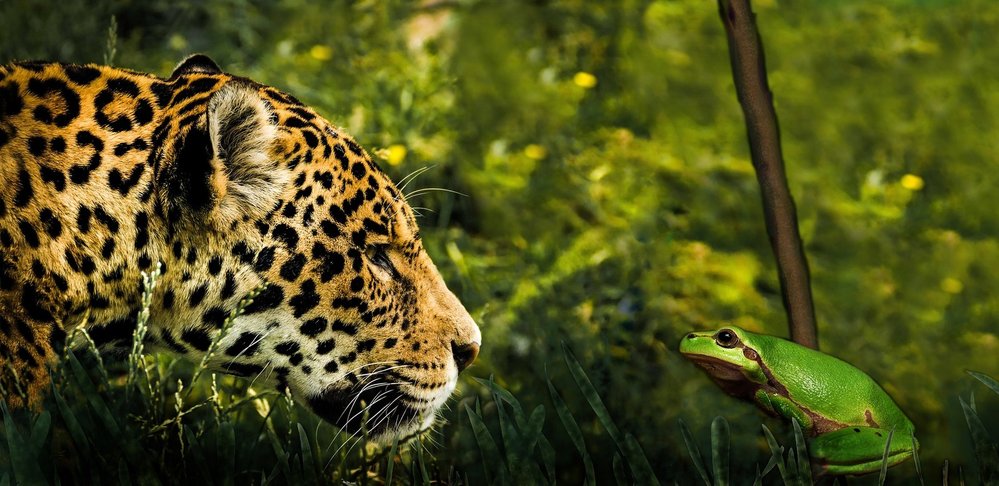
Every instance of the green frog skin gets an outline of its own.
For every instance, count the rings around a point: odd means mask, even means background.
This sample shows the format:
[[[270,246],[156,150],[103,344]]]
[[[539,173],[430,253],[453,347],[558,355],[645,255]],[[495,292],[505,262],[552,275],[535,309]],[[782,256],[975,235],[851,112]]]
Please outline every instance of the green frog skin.
[[[734,326],[728,326],[717,331],[693,332],[686,335],[680,343],[680,354],[706,371],[722,390],[733,396],[753,402],[768,414],[798,421],[809,440],[809,450],[813,464],[821,473],[835,475],[858,475],[880,470],[889,432],[894,431],[892,443],[888,453],[888,465],[897,465],[913,455],[914,426],[887,393],[866,373],[840,359],[777,337],[749,332]]]

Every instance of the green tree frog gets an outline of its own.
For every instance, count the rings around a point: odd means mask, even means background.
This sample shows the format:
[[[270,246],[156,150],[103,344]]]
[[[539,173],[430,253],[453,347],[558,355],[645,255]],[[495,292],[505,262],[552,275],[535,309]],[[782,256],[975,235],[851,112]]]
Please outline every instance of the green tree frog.
[[[857,475],[880,470],[889,432],[894,431],[892,443],[888,453],[888,465],[894,465],[903,462],[913,455],[914,426],[887,393],[866,373],[840,359],[777,337],[749,332],[734,326],[728,326],[717,331],[693,332],[686,335],[680,343],[680,354],[706,371],[722,390],[733,396],[751,401],[767,413],[787,419],[797,419],[809,441],[809,451],[814,465],[821,473]]]

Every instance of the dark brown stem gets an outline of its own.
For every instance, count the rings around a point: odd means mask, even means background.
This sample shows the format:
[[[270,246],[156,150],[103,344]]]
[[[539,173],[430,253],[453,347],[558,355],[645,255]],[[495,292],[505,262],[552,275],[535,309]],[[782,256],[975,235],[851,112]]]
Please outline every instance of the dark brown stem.
[[[793,341],[815,349],[818,347],[814,308],[809,281],[809,271],[798,228],[795,206],[787,182],[783,163],[778,123],[767,78],[763,49],[749,0],[718,0],[720,14],[727,34],[733,76],[738,98],[744,114],[752,160],[760,187],[768,235],[778,268],[784,305],[788,315],[790,334]]]

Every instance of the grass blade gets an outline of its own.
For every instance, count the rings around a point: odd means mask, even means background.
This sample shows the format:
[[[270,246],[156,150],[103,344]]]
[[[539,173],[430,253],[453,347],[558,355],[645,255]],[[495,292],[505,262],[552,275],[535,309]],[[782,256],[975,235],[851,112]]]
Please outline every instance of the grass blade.
[[[922,473],[920,461],[918,451],[918,444],[913,433],[910,434],[912,446],[913,458],[914,464],[921,486],[925,485]]]
[[[528,421],[526,428],[522,430],[522,448],[527,454],[531,454],[537,445],[539,439],[543,437],[542,433],[542,429],[544,425],[545,417],[545,409],[543,405],[538,405],[532,412]]]
[[[395,458],[397,453],[399,440],[397,436],[393,441],[388,457],[388,461],[386,471],[386,480],[385,484],[388,485],[394,484],[392,482],[395,462]]]
[[[13,417],[5,402],[0,399],[0,406],[2,410],[4,427],[8,446],[9,461],[15,484],[45,484],[46,482],[37,462],[37,458],[33,457],[35,452],[29,449],[23,436],[18,430]]]
[[[284,449],[279,438],[271,426],[266,427],[266,432],[276,458],[278,459],[278,463],[285,478],[285,482],[292,482],[293,480],[291,469],[288,461],[289,455]]]
[[[603,426],[617,446],[623,451],[623,436],[611,418],[609,411],[600,397],[594,386],[586,374],[581,365],[568,347],[564,342],[562,346],[564,358],[573,377],[588,403],[595,413]]]
[[[730,435],[729,425],[723,417],[719,416],[712,421],[711,430],[712,458],[712,462],[715,486],[726,486],[729,482],[729,457]]]
[[[812,484],[811,468],[811,464],[806,444],[800,424],[795,418],[792,418],[795,442],[797,469],[797,476],[802,484]]]
[[[496,479],[501,484],[505,484],[509,481],[503,481],[510,476],[505,472],[506,466],[504,461],[499,460],[501,457],[495,441],[479,414],[474,411],[465,403],[465,408],[468,415],[472,428],[473,434],[476,440],[483,462],[485,477]],[[490,470],[489,463],[497,463],[495,471]]]
[[[543,434],[540,438],[538,443],[540,451],[545,468],[545,472],[547,476],[547,482],[550,484],[556,484],[556,472],[555,468],[556,458],[556,453],[554,448],[548,440]],[[591,483],[583,483],[587,485]]]
[[[999,452],[991,441],[989,435],[980,418],[973,408],[960,397],[960,403],[963,408],[968,427],[972,440],[977,461],[979,466],[980,478],[983,484],[988,484],[999,483]]]
[[[196,468],[198,473],[200,473],[203,483],[207,485],[212,485],[216,484],[214,480],[215,479],[214,470],[209,468],[209,467],[204,456],[200,454],[191,454],[186,457],[191,460]],[[199,442],[198,438],[190,428],[186,428],[182,431],[187,440],[187,444],[198,444]]]
[[[36,454],[40,453],[45,442],[49,438],[49,434],[51,427],[51,415],[48,411],[44,411],[37,416],[31,430],[28,447]]]
[[[133,485],[127,464],[124,458],[120,458],[118,464],[118,474],[119,484],[122,486],[129,486]]]
[[[785,483],[794,485],[805,486],[800,477],[796,457],[796,452],[793,448],[787,451],[786,462],[786,469],[789,474],[789,478],[785,479]]]
[[[981,382],[986,386],[999,395],[999,381],[995,380],[989,376],[979,372],[971,371],[967,371],[967,373]]]
[[[641,448],[633,438],[629,441],[624,438],[612,419],[609,412],[596,389],[591,382],[579,362],[564,342],[562,346],[564,358],[575,381],[592,409],[619,449],[625,454],[628,465],[636,481],[642,484],[660,484],[651,468]]]
[[[888,462],[889,454],[894,433],[894,428],[889,431],[889,432],[883,453],[882,462],[880,470],[879,481],[878,485],[883,486],[886,479],[887,474]]]
[[[417,449],[417,463],[421,474],[422,484],[428,486],[430,485],[430,480],[423,452],[425,447],[422,441],[422,437],[416,441],[413,442],[413,444]]]
[[[88,438],[75,414],[69,407],[61,393],[55,386],[52,386],[52,393],[63,421],[75,446],[77,452],[81,454],[81,460],[88,461],[92,445]]]
[[[783,459],[784,448],[778,443],[769,429],[764,425],[762,425],[766,439],[771,450],[772,456],[771,461],[776,465],[781,476],[785,484],[789,484],[789,479],[787,468]]]
[[[526,424],[526,417],[518,400],[508,391],[496,384],[492,379],[486,380],[478,378],[473,378],[479,383],[489,388],[494,397],[494,400],[505,402],[513,408],[515,417],[517,421],[517,426],[523,428]]]
[[[612,462],[612,467],[616,482],[616,483],[621,486],[637,484],[634,482],[629,480],[628,472],[623,464],[623,460],[621,454],[615,451]]]
[[[693,439],[692,435],[683,420],[679,418],[678,422],[680,427],[681,433],[690,457],[699,475],[706,486],[711,486],[712,482],[710,477],[707,472],[699,449]]]
[[[317,473],[318,466],[312,451],[309,438],[302,424],[298,422],[297,428],[301,453],[302,470],[309,483],[314,484],[319,484],[319,477]]]
[[[72,369],[72,374],[76,383],[86,396],[88,402],[106,428],[112,438],[121,436],[121,428],[104,400],[100,395],[96,387],[83,367],[71,351],[68,355],[68,360]]]
[[[581,456],[586,474],[585,484],[588,486],[595,486],[596,480],[593,463],[591,458],[586,448],[582,432],[572,414],[550,379],[547,382],[551,397],[557,414],[571,441]]]
[[[218,456],[224,463],[220,465],[226,473],[223,479],[223,484],[230,484],[236,477],[237,469],[235,429],[231,422],[226,421],[220,424],[217,440],[217,444]]]

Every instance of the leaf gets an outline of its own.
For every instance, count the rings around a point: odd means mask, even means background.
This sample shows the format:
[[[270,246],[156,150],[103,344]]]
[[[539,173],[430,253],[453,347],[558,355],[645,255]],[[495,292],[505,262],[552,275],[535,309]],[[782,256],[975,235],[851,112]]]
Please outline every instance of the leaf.
[[[120,458],[118,464],[118,474],[119,484],[122,486],[131,486],[132,482],[127,464],[124,458]]]
[[[545,410],[543,405],[538,405],[532,412],[528,421],[527,426],[521,433],[523,442],[522,447],[526,454],[532,453],[537,444],[538,440],[543,437],[542,433],[542,429],[544,425],[545,417]]]
[[[548,440],[547,438],[542,435],[539,441],[539,447],[547,477],[547,482],[553,485],[557,483],[555,466],[556,460],[556,453],[554,448]]]
[[[887,475],[889,453],[891,449],[891,445],[894,434],[894,428],[889,431],[889,432],[883,453],[882,462],[880,470],[879,479],[879,485],[883,486]]]
[[[729,457],[730,435],[729,425],[725,419],[719,416],[712,421],[711,430],[712,456],[712,463],[714,475],[714,486],[726,486],[729,482]]]
[[[421,438],[420,440],[414,441],[413,444],[417,449],[417,460],[416,462],[419,468],[420,476],[422,480],[422,484],[428,486],[430,485],[430,480],[425,461],[423,452],[424,446]]]
[[[235,430],[233,425],[230,421],[220,422],[217,440],[218,457],[224,463],[219,465],[223,470],[224,474],[223,479],[223,484],[232,484],[237,472],[236,467],[236,447]]]
[[[4,426],[8,447],[9,461],[15,484],[43,484],[47,482],[44,477],[33,453],[27,446],[27,442],[18,430],[13,417],[4,400],[0,400],[0,410],[2,410]]]
[[[771,462],[777,466],[782,479],[786,484],[790,484],[789,479],[788,472],[783,459],[784,448],[778,443],[769,429],[765,425],[761,425],[763,429],[766,439],[771,450],[772,456]]]
[[[914,435],[914,433],[910,433],[912,448],[914,465],[921,485],[925,485],[922,474],[921,465],[919,457],[918,448],[918,443]]]
[[[712,482],[704,465],[700,451],[693,439],[692,435],[682,419],[678,419],[679,424],[682,436],[691,459],[694,464],[696,470],[706,486],[711,486]]]
[[[990,389],[999,395],[999,382],[989,376],[979,372],[971,371],[967,371],[967,373],[981,382]]]
[[[973,409],[963,398],[958,398],[963,409],[969,431],[971,435],[976,457],[979,467],[980,477],[983,484],[991,484],[994,482],[999,482],[999,453],[991,439],[980,418]]]
[[[293,479],[290,465],[288,461],[289,455],[284,449],[279,439],[276,435],[272,427],[268,426],[266,430],[267,435],[270,440],[271,445],[285,478],[286,482],[290,483]]]
[[[563,356],[575,381],[592,409],[617,446],[625,455],[629,467],[636,480],[643,484],[660,484],[653,471],[645,455],[638,443],[633,438],[629,441],[625,439],[611,418],[610,414],[592,383],[587,376],[581,365],[566,344],[562,342]]]
[[[51,414],[47,411],[42,411],[37,417],[34,424],[33,424],[29,441],[29,448],[35,454],[40,454],[45,443],[48,438],[51,425]]]
[[[74,379],[77,384],[86,397],[89,404],[103,424],[106,428],[111,437],[118,437],[122,434],[121,429],[117,421],[85,370],[72,352],[68,352],[68,360],[72,369]]]
[[[625,435],[626,452],[632,472],[639,484],[660,484],[651,467],[644,452],[636,439],[630,432]]]
[[[321,475],[321,468],[318,467],[318,463],[315,459],[308,435],[300,422],[296,424],[298,432],[301,455],[302,469],[305,476],[310,484],[319,484],[319,478]]]
[[[789,477],[785,479],[785,484],[800,485],[804,484],[800,479],[798,466],[796,458],[796,451],[792,449],[787,450],[786,463],[786,470],[788,471]]]
[[[628,473],[623,464],[622,456],[619,452],[615,452],[612,461],[612,467],[616,482],[620,486],[630,485],[635,484],[631,481],[629,481]]]
[[[792,417],[792,421],[795,441],[796,459],[798,470],[797,476],[802,484],[812,484],[811,465],[806,444],[800,424],[797,419]]]
[[[386,472],[386,478],[385,485],[390,485],[394,483],[392,482],[396,455],[397,454],[399,439],[397,436],[393,441],[388,457]]]
[[[77,453],[81,454],[80,461],[85,463],[89,461],[92,445],[75,414],[69,407],[61,393],[56,386],[52,386],[52,394],[56,402],[62,420],[68,430],[69,434],[73,441]]]
[[[518,420],[517,425],[521,427],[525,427],[526,418],[522,408],[518,400],[508,391],[496,384],[492,379],[486,380],[479,378],[474,378],[474,380],[489,388],[491,392],[494,396],[494,400],[498,399],[506,403],[510,404],[513,408],[515,416]]]
[[[187,458],[192,460],[198,472],[201,476],[203,482],[210,485],[215,484],[214,469],[210,468],[207,463],[203,454],[188,454]],[[186,438],[189,445],[200,444],[202,443],[194,433],[192,429],[188,427],[183,429],[183,433]]]
[[[562,346],[564,358],[573,377],[585,398],[612,439],[623,451],[622,445],[624,441],[621,433],[611,418],[610,414],[592,383],[589,379],[582,367],[571,351],[564,342]]]
[[[569,410],[561,396],[550,379],[547,382],[548,386],[556,412],[571,441],[581,456],[586,474],[585,484],[588,486],[595,486],[596,480],[593,463],[591,458],[586,448],[582,432],[572,414]]]
[[[479,415],[466,404],[464,405],[471,424],[473,433],[479,449],[486,478],[492,478],[499,481],[502,485],[506,483],[503,479],[508,478],[508,474],[505,470],[506,466],[504,462],[498,459],[501,457],[495,441],[492,435]],[[490,464],[496,464],[495,470],[491,470]]]
[[[522,456],[526,455],[526,451],[522,451],[520,447],[520,435],[514,426],[506,411],[506,408],[501,401],[495,400],[494,402],[500,427],[500,433],[505,454],[507,466],[514,480],[523,481],[524,470],[521,459]]]

